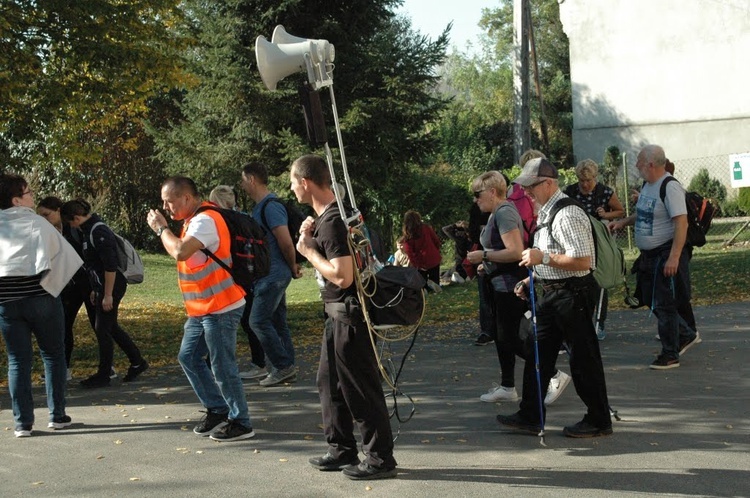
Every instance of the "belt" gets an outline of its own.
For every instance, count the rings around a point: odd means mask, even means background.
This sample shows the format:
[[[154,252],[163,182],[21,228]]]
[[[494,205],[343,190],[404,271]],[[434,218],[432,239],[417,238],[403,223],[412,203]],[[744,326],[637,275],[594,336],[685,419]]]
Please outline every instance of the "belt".
[[[537,279],[542,288],[546,293],[554,290],[567,289],[574,289],[583,287],[593,280],[591,272],[589,275],[582,277],[572,277],[556,280],[547,280]]]
[[[541,283],[542,289],[546,292],[563,289],[567,287],[567,282],[562,281],[564,282],[543,282]]]

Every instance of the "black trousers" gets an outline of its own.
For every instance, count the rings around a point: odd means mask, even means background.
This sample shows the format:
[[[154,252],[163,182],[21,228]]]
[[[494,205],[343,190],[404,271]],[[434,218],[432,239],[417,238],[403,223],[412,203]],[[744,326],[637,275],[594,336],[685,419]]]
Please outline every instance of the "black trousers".
[[[493,292],[494,340],[501,371],[501,387],[515,387],[515,367],[516,355],[525,358],[525,350],[519,332],[521,321],[527,309],[527,303],[511,292]]]
[[[590,424],[602,428],[611,426],[611,421],[602,361],[597,336],[591,319],[598,294],[598,287],[592,275],[571,279],[564,287],[545,291],[537,301],[537,328],[541,385],[541,399],[545,396],[550,379],[557,370],[555,365],[563,339],[569,347],[572,379],[577,393],[587,408],[586,418]],[[525,364],[522,400],[520,405],[522,418],[534,422],[539,422],[540,410],[534,358],[533,333],[526,340],[526,354],[528,359]],[[542,414],[545,407],[542,401]]]
[[[99,363],[97,375],[104,376],[109,376],[114,360],[114,342],[120,347],[129,359],[131,365],[140,365],[143,361],[140,351],[131,338],[120,326],[117,320],[119,305],[127,289],[127,284],[124,277],[118,271],[113,290],[113,309],[106,313],[102,307],[102,295],[97,295],[96,299],[94,328],[98,342],[99,356]]]
[[[393,456],[393,437],[381,382],[367,327],[357,311],[354,317],[340,312],[334,312],[326,307],[329,317],[326,321],[322,344],[317,383],[321,403],[324,432],[331,456],[358,455],[357,444],[353,433],[355,420],[362,438],[362,449],[366,456],[365,462],[377,467],[394,467],[396,462]]]

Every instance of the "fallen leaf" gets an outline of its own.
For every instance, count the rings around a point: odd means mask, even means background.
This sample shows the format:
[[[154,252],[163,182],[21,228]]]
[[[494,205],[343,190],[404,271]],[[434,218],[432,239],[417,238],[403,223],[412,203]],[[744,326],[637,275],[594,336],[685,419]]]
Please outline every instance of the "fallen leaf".
[[[282,462],[288,462],[288,459],[286,458],[280,458],[279,461]]]
[[[180,429],[183,431],[185,431],[189,430],[189,427],[187,426],[182,425]]]
[[[114,441],[114,444],[119,445],[123,444],[123,441],[119,439]]]
[[[106,458],[102,455],[97,455],[96,458],[98,460],[99,460]]]
[[[306,440],[312,440],[315,438],[311,435],[305,435],[304,438]]]
[[[468,441],[465,439],[457,439],[456,441],[460,443],[465,443]]]
[[[365,489],[367,491],[371,491],[372,489],[372,487],[370,486],[366,486]]]
[[[658,443],[650,443],[651,446],[658,446]]]
[[[43,485],[44,483],[43,481],[39,481],[37,482],[33,482],[32,485],[36,486]]]
[[[198,450],[197,449],[196,454],[203,454],[203,451],[202,450]]]
[[[177,451],[182,451],[187,450],[187,448],[176,448]]]
[[[259,449],[255,449],[254,452],[256,454],[260,453],[260,450]]]
[[[128,480],[133,481],[139,481],[142,480],[138,477],[132,477]]]
[[[429,444],[430,442],[430,440],[428,439],[424,439],[426,440],[422,440],[421,443],[425,444]]]
[[[726,427],[728,429],[733,429],[733,425],[729,424],[727,424]]]

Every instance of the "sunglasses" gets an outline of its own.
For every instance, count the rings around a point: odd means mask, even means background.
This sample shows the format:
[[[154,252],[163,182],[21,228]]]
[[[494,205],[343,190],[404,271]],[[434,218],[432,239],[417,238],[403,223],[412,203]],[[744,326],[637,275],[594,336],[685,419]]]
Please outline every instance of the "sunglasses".
[[[477,199],[481,196],[481,194],[487,189],[483,189],[478,191],[473,191],[474,198]]]
[[[546,182],[546,180],[541,180],[541,181],[534,183],[528,186],[523,186],[521,187],[525,190],[530,190]]]

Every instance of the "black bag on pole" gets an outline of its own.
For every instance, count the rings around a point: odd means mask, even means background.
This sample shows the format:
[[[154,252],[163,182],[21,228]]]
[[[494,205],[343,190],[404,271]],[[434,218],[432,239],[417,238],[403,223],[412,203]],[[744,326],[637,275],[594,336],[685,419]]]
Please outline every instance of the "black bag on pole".
[[[375,288],[373,294],[372,283],[367,292],[372,294],[367,300],[366,308],[372,323],[377,326],[409,326],[418,324],[422,317],[425,304],[424,289],[426,282],[415,267],[386,266],[375,274]]]

